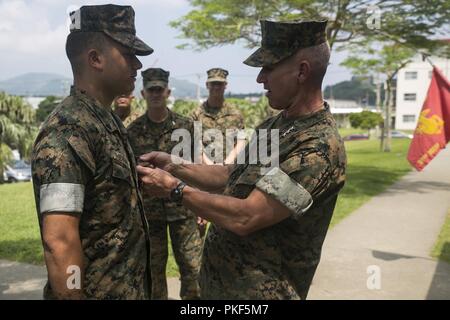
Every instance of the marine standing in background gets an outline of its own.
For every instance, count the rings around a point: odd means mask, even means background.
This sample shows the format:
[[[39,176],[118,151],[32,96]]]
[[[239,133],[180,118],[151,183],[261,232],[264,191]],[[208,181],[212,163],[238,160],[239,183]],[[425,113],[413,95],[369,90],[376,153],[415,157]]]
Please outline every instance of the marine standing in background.
[[[146,196],[144,200],[146,215],[149,222],[151,245],[152,299],[168,299],[166,272],[168,257],[168,240],[167,229],[169,230],[174,256],[179,268],[181,279],[181,290],[180,295],[182,299],[199,299],[200,295],[198,277],[203,242],[197,224],[197,217],[189,210],[171,200],[154,198]],[[129,125],[128,130],[130,142],[136,156],[155,151],[163,151],[171,154],[173,147],[179,142],[171,140],[172,133],[178,129],[187,129],[193,138],[193,122],[189,119],[175,113],[168,109],[167,100],[171,92],[168,84],[169,80],[169,72],[159,68],[150,68],[142,72],[143,82],[142,94],[147,103],[147,112]],[[194,146],[192,142],[191,155],[194,156]]]
[[[219,148],[223,150],[222,163],[233,163],[239,151],[244,147],[244,143],[238,140],[234,145],[234,149],[227,153],[226,142],[226,129],[235,129],[239,130],[244,128],[244,120],[240,111],[234,106],[225,101],[224,95],[227,84],[228,71],[220,68],[213,68],[207,71],[207,77],[206,86],[209,92],[208,99],[193,112],[192,117],[193,121],[200,121],[203,126],[203,131],[210,129],[217,129],[221,131],[223,139],[223,143]],[[205,139],[205,135],[203,135],[203,144],[205,148],[211,142]],[[206,164],[212,164],[214,159],[203,158]],[[218,143],[215,144],[217,150]],[[215,158],[215,153],[211,155]]]

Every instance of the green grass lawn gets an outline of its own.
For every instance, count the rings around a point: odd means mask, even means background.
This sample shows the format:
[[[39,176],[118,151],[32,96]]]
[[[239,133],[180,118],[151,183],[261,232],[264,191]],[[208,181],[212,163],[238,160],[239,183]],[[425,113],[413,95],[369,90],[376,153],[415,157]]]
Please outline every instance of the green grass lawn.
[[[411,169],[406,160],[406,154],[410,139],[392,140],[392,153],[379,153],[379,141],[351,141],[346,143],[348,159],[347,182],[340,195],[332,221],[333,226],[375,195],[381,192]],[[39,264],[43,263],[42,249],[32,187],[31,183],[0,184],[0,258]],[[167,268],[168,276],[178,276],[178,270],[171,249],[169,249],[169,262]]]
[[[367,132],[366,130],[351,128],[341,128],[339,129],[339,133],[342,137],[346,137],[347,135],[356,134],[367,134]]]
[[[407,151],[411,140],[407,139],[393,139],[391,153],[385,153],[379,152],[379,140],[373,140],[351,141],[346,142],[346,147],[348,162],[346,177],[346,183],[343,189],[340,193],[334,214],[331,223],[332,226],[336,224],[375,195],[379,194],[405,174],[412,169],[406,159]]]
[[[436,258],[447,262],[450,263],[450,210],[449,210],[445,221],[443,226],[442,227],[440,234],[432,251],[431,255]]]

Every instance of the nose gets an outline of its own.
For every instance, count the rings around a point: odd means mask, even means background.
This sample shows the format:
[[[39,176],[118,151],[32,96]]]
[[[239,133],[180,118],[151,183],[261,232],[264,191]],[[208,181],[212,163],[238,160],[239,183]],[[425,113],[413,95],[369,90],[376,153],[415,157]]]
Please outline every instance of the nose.
[[[259,83],[264,83],[266,80],[266,73],[264,69],[265,68],[262,68],[259,73],[256,79],[256,82]]]
[[[134,57],[133,62],[133,66],[134,70],[138,70],[142,68],[143,65],[142,64],[139,59],[135,56]]]

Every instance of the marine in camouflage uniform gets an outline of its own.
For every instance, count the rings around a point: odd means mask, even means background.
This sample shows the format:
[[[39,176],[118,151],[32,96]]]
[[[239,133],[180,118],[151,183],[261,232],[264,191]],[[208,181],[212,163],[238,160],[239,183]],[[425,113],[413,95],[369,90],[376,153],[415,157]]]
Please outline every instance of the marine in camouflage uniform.
[[[338,194],[345,182],[346,156],[344,146],[327,103],[323,101],[321,87],[328,63],[330,53],[325,34],[326,21],[308,21],[297,23],[287,23],[262,21],[262,47],[244,62],[250,65],[263,67],[257,79],[268,91],[267,95],[271,106],[283,111],[279,114],[264,121],[257,129],[255,139],[267,134],[265,145],[273,158],[269,164],[259,158],[255,165],[250,153],[256,140],[261,149],[260,139],[252,140],[245,150],[246,163],[224,167],[173,163],[169,155],[162,153],[154,153],[142,156],[141,160],[159,167],[153,168],[138,166],[138,171],[144,186],[154,187],[143,189],[149,194],[168,196],[212,222],[204,246],[200,276],[201,299],[305,299],[320,258],[321,249],[334,209]],[[190,185],[207,191],[225,187],[224,196],[198,190]],[[203,172],[213,175],[210,181],[205,181],[208,177]]]
[[[218,107],[209,105],[207,100],[195,110],[191,116],[193,120],[201,122],[203,127],[203,132],[209,129],[217,129],[221,131],[223,139],[223,145],[221,146],[223,151],[223,162],[226,158],[228,156],[226,148],[226,129],[244,129],[244,121],[242,113],[233,105],[225,101],[222,106]],[[207,71],[207,83],[221,82],[226,84],[227,81],[228,71],[220,68],[214,68]],[[204,134],[203,136],[203,143],[204,147],[213,142],[207,140]],[[220,148],[215,147],[215,151]],[[212,155],[214,158],[214,153]]]
[[[345,163],[345,151],[334,120],[327,105],[325,109],[307,117],[291,120],[283,119],[281,114],[267,120],[256,129],[279,129],[280,135],[279,155],[280,169],[276,174],[261,175],[261,164],[241,164],[237,165],[231,175],[224,194],[244,199],[256,188],[268,193],[287,206],[305,208],[314,200],[313,204],[304,215],[302,210],[277,224],[254,233],[246,237],[241,237],[214,224],[210,226],[205,243],[200,282],[203,299],[305,299],[320,257],[321,249],[337,199],[337,193],[344,183]],[[300,184],[295,185],[292,180]],[[268,140],[270,146],[270,134]]]
[[[269,174],[261,175],[261,164],[239,164],[231,174],[224,195],[245,199],[256,187],[276,199],[295,213],[281,222],[255,232],[245,237],[241,237],[214,224],[210,227],[205,243],[200,279],[202,299],[305,299],[320,259],[321,249],[337,199],[338,191],[342,188],[345,178],[346,155],[343,142],[339,135],[336,124],[329,110],[329,106],[325,103],[323,109],[312,114],[291,119],[283,117],[281,113],[263,122],[257,129],[279,129],[279,168],[274,168]],[[245,63],[254,66],[272,65],[292,55],[301,48],[318,45],[326,41],[325,32],[326,22],[307,22],[295,24],[262,21],[262,48],[258,49]],[[245,152],[248,158],[248,146]]]
[[[134,110],[133,112],[132,101],[135,97],[131,94],[129,95],[122,95],[116,98],[114,102],[114,106],[113,108],[115,113],[121,120],[124,126],[127,127],[135,120],[144,113],[137,110]]]
[[[181,279],[181,288],[180,295],[182,299],[197,299],[201,296],[198,281],[198,276],[203,242],[197,224],[197,217],[187,209],[166,199],[159,199],[148,197],[144,197],[146,215],[149,222],[151,245],[152,299],[168,299],[166,268],[168,257],[168,243],[167,228],[169,231],[174,255],[179,268]],[[166,119],[162,122],[158,123],[151,120],[148,114],[144,114],[133,122],[128,128],[130,142],[136,156],[153,151],[162,151],[170,153],[178,141],[172,141],[171,136],[174,131],[180,129],[187,129],[193,138],[194,136],[192,121],[167,109],[168,114]],[[145,91],[157,87],[168,89],[169,72],[159,68],[150,68],[142,72]],[[192,143],[191,156],[194,151]]]
[[[83,255],[83,299],[147,299],[149,295],[147,283],[150,281],[148,228],[138,184],[135,159],[124,128],[120,120],[109,107],[104,106],[81,90],[72,86],[70,94],[52,113],[43,125],[33,147],[32,160],[33,183],[39,222],[42,234],[43,219],[45,214],[60,213],[79,216],[79,233]],[[84,6],[70,16],[75,20],[70,32],[102,32],[126,47],[134,49],[137,55],[147,55],[154,51],[135,36],[133,9],[129,6],[101,5],[103,6]],[[56,298],[49,281],[44,290],[44,299]]]

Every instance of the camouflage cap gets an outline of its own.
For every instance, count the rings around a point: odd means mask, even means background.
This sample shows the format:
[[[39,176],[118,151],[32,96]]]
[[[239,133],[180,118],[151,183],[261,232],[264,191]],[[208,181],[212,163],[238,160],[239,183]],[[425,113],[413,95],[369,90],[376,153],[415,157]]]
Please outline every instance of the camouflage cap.
[[[207,82],[225,82],[228,80],[226,79],[229,73],[227,70],[220,68],[213,68],[207,71],[207,73],[208,79],[207,77]]]
[[[109,5],[99,5],[83,6],[79,9],[70,13],[71,22],[70,29],[70,33],[79,32],[103,32],[114,40],[127,47],[135,50],[135,55],[150,55],[154,50],[136,36],[136,31],[134,22],[135,18],[135,12],[131,6],[124,6],[108,4]]]
[[[243,62],[249,66],[260,67],[274,64],[296,53],[299,49],[318,45],[322,43],[326,42],[326,29],[327,21],[280,22],[260,20],[262,36],[261,47],[255,51],[255,52]]]
[[[164,88],[168,87],[169,78],[170,72],[164,70],[160,68],[149,68],[141,72],[141,74],[143,78],[143,85],[144,89],[147,89],[153,87],[160,87]]]

